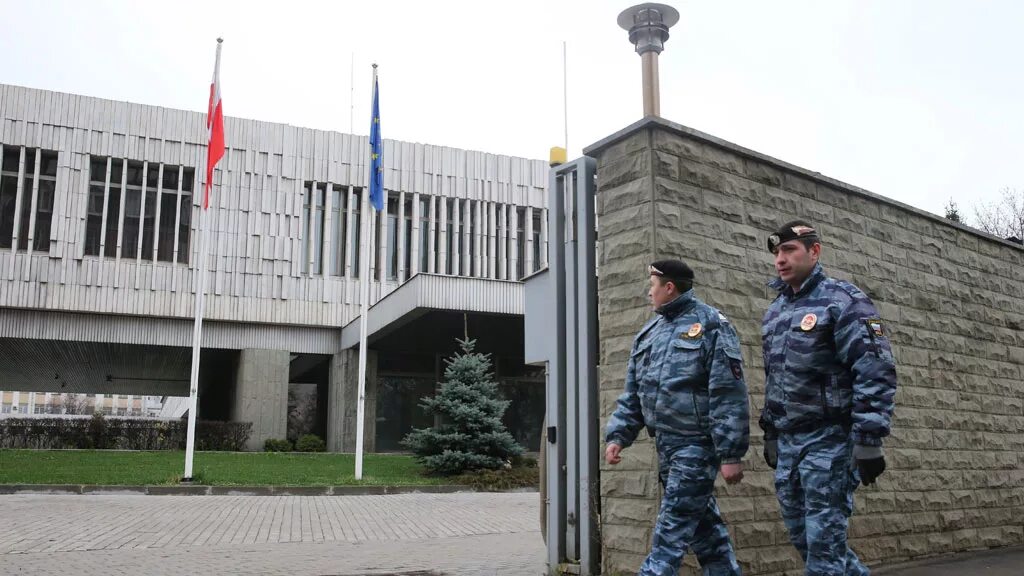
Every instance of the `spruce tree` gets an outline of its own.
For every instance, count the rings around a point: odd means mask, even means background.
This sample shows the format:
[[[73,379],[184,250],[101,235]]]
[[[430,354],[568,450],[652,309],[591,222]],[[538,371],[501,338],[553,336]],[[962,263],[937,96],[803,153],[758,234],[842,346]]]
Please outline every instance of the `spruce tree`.
[[[474,352],[475,340],[457,340],[462,351],[446,361],[445,379],[435,397],[423,399],[420,405],[429,415],[439,416],[440,424],[432,428],[414,429],[402,442],[432,474],[453,475],[472,470],[501,468],[513,457],[524,452],[502,423],[502,417],[510,402],[500,399],[497,383],[492,379],[490,355]]]

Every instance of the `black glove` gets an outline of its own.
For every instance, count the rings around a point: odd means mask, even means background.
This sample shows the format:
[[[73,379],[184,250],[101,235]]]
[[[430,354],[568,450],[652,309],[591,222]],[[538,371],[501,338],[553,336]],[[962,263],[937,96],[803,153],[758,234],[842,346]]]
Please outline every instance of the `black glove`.
[[[777,446],[777,439],[770,439],[772,440],[765,439],[763,447],[763,456],[767,464],[774,470],[777,466],[778,461]]]
[[[858,469],[862,483],[866,486],[873,484],[878,477],[883,473],[886,468],[886,464],[881,446],[873,446],[855,445],[853,449],[853,463]]]

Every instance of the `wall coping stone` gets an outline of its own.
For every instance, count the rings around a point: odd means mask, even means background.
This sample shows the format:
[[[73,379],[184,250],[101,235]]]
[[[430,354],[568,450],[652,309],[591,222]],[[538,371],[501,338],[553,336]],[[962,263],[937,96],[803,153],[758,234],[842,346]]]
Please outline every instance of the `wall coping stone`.
[[[1024,251],[1024,245],[1020,245],[965,225],[953,222],[943,217],[901,202],[786,162],[741,146],[698,130],[655,116],[648,116],[582,149],[585,156],[595,157],[612,145],[636,133],[650,129],[659,129],[715,146],[743,157],[759,161],[812,180],[874,201],[881,202],[948,227],[1015,249]]]

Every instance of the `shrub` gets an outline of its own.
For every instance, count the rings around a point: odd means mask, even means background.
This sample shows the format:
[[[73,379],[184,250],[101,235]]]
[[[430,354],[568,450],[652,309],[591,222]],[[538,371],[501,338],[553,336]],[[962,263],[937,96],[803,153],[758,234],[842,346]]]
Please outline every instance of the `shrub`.
[[[264,446],[264,452],[289,452],[293,449],[291,442],[286,439],[272,439],[265,440]]]
[[[100,412],[95,412],[91,418],[89,424],[89,439],[90,447],[97,449],[105,449],[109,447],[110,431],[105,418]]]
[[[317,436],[312,434],[307,434],[300,437],[295,444],[295,450],[299,452],[324,452],[326,448],[325,442]]]
[[[0,419],[0,448],[39,449],[103,449],[148,450],[178,450],[186,448],[187,421],[170,421],[124,418],[107,418],[96,412],[92,417],[48,418],[10,418]],[[198,450],[238,451],[243,449],[251,433],[252,425],[247,422],[198,421],[196,425],[196,446]]]
[[[479,470],[465,473],[452,478],[452,483],[471,487],[478,491],[503,491],[526,488],[536,488],[539,483],[539,470],[535,467],[520,467],[506,470]]]

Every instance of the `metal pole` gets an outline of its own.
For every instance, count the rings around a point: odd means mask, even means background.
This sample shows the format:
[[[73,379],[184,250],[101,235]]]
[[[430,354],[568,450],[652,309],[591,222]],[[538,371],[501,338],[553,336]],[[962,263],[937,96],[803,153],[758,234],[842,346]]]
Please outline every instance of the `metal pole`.
[[[549,570],[555,570],[564,561],[566,553],[566,472],[564,466],[566,462],[566,382],[565,365],[566,361],[565,334],[567,328],[564,321],[566,302],[565,296],[564,241],[564,179],[557,169],[551,169],[549,177],[548,196],[549,200],[548,219],[548,260],[551,277],[550,288],[554,306],[555,346],[548,363],[546,398],[547,414],[547,437],[542,440],[548,442],[546,454],[547,466],[546,474],[548,503],[547,510],[547,537]]]
[[[362,480],[365,407],[365,395],[367,352],[367,320],[369,305],[369,259],[368,248],[370,243],[368,235],[367,214],[369,210],[369,187],[372,177],[373,162],[368,162],[367,175],[368,173],[367,186],[363,189],[360,233],[362,254],[360,264],[361,295],[360,300],[361,311],[360,316],[359,375],[359,383],[357,407],[355,480]],[[371,87],[371,117],[373,114],[373,100],[376,87],[377,65],[373,63],[373,71]]]
[[[658,61],[658,54],[653,51],[642,53],[643,108],[644,112],[644,116],[660,116],[660,95]]]
[[[202,331],[202,322],[204,311],[206,279],[206,261],[208,245],[206,209],[200,209],[199,219],[200,239],[198,270],[198,286],[195,298],[195,315],[193,335],[192,358],[186,446],[185,469],[183,481],[191,481],[193,477],[193,465],[195,441],[195,430],[197,415],[198,378],[200,365],[200,355]]]
[[[564,145],[567,155],[568,153],[568,121],[567,116],[568,112],[567,99],[567,49],[566,42],[563,40],[563,109],[564,131]]]
[[[197,417],[198,391],[198,383],[202,329],[202,320],[204,311],[206,278],[206,258],[208,246],[207,222],[208,218],[204,213],[208,211],[206,190],[204,190],[204,205],[200,212],[200,245],[198,269],[199,278],[195,302],[195,316],[194,325],[188,421],[186,436],[186,446],[185,469],[182,481],[191,481],[193,477],[193,466],[195,442],[195,429]],[[213,85],[219,93],[219,69],[222,45],[222,39],[218,38]],[[205,184],[212,189],[214,172],[210,172],[210,182]],[[215,95],[211,91],[211,107],[215,104],[212,99]],[[208,115],[213,115],[212,107],[208,111]],[[207,122],[213,122],[209,117]]]
[[[577,235],[576,240],[577,308],[577,355],[578,399],[575,404],[578,408],[579,442],[578,454],[579,462],[579,557],[582,575],[600,574],[600,539],[598,521],[600,508],[599,497],[599,474],[598,461],[601,448],[598,429],[599,407],[599,388],[597,376],[598,350],[598,325],[596,291],[597,282],[595,245],[596,237],[594,217],[595,189],[594,176],[596,162],[593,158],[583,157],[578,161],[575,182]]]

